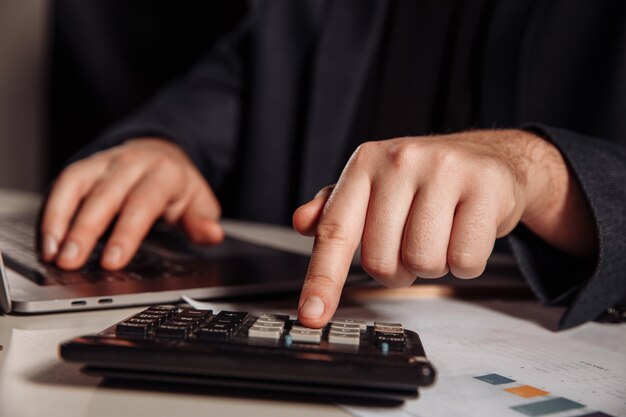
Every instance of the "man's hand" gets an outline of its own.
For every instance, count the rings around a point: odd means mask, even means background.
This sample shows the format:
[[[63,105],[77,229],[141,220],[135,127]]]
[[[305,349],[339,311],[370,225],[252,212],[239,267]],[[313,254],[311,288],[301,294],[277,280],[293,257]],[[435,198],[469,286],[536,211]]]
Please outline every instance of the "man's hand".
[[[54,184],[46,204],[41,225],[42,256],[45,261],[56,262],[59,267],[70,270],[80,268],[85,262],[99,239],[117,215],[117,220],[103,252],[101,266],[107,269],[118,269],[124,267],[131,259],[154,222],[161,217],[170,223],[180,223],[194,242],[211,244],[218,243],[223,239],[223,230],[217,222],[220,216],[220,206],[212,190],[183,151],[175,144],[161,139],[144,138],[133,140],[74,163],[64,170]]]
[[[508,234],[521,221],[543,239],[567,252],[585,256],[593,254],[596,246],[596,234],[589,208],[557,149],[546,141],[528,132],[516,130],[496,130],[416,138],[403,138],[362,144],[353,154],[336,185],[325,188],[312,200],[294,212],[294,226],[300,233],[315,236],[314,248],[299,303],[299,319],[306,326],[323,327],[335,312],[354,252],[361,242],[361,263],[366,271],[384,285],[392,287],[409,286],[417,277],[438,278],[449,272],[460,278],[475,278],[483,272],[496,238]]]

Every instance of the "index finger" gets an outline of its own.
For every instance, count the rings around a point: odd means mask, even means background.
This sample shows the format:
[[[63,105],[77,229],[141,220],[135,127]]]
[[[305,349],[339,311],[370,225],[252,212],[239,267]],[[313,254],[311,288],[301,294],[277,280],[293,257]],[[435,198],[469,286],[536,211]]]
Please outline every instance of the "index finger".
[[[60,244],[64,239],[70,224],[85,196],[89,193],[93,186],[107,169],[108,161],[103,158],[83,160],[66,167],[54,184],[45,202],[42,216],[39,226],[42,243],[42,256],[45,261],[52,261],[57,254]]]
[[[348,166],[328,200],[321,218],[317,226],[311,258],[300,298],[298,314],[299,321],[305,326],[315,328],[323,327],[332,317],[336,310],[345,281],[354,255],[362,236],[370,193],[370,180],[364,171],[351,170]]]

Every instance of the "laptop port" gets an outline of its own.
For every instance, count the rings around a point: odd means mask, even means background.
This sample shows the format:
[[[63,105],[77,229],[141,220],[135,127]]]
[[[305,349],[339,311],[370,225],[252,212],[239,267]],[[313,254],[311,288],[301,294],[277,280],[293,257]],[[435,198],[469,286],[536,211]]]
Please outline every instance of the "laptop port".
[[[113,303],[113,300],[110,298],[105,298],[103,299],[99,299],[98,302],[100,304],[108,304]]]
[[[86,301],[82,300],[77,300],[79,301],[75,301],[71,302],[71,305],[74,306],[83,306],[87,304]]]

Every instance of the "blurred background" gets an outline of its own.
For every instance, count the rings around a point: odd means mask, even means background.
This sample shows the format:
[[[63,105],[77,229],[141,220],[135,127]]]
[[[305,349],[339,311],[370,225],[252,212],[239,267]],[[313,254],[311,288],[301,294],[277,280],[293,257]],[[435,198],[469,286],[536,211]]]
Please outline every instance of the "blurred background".
[[[233,27],[245,12],[245,0],[231,0],[224,2],[180,0],[175,2],[164,0],[0,0],[0,187],[34,191],[42,191],[71,155],[114,121],[136,108],[162,85],[184,73],[219,36]]]

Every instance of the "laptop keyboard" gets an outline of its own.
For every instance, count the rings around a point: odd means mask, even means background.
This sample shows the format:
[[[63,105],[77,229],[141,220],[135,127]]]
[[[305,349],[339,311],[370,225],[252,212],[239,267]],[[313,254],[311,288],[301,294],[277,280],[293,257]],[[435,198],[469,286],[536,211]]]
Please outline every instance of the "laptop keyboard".
[[[193,271],[183,265],[161,257],[145,248],[141,248],[126,268],[119,271],[104,271],[99,264],[100,256],[104,246],[102,242],[98,244],[83,267],[75,271],[64,271],[52,265],[40,261],[38,252],[36,251],[35,226],[28,222],[22,220],[0,221],[0,246],[6,266],[40,285],[73,285],[85,283],[108,282],[115,282],[184,276],[190,276],[194,275]]]

